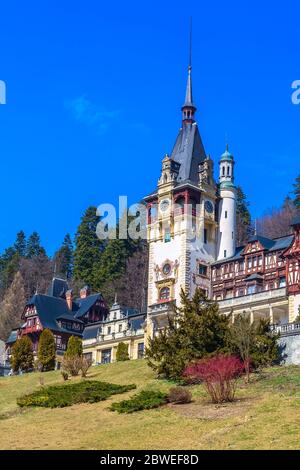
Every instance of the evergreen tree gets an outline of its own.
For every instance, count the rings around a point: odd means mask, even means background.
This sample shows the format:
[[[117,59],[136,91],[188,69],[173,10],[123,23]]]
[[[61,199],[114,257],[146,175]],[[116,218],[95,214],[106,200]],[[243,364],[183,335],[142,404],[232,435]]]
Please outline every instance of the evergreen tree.
[[[3,300],[0,305],[0,339],[6,340],[11,330],[15,328],[20,326],[21,321],[21,317],[25,304],[26,299],[25,298],[24,283],[21,273],[17,272],[11,285],[6,292]]]
[[[16,252],[22,258],[26,256],[26,249],[27,245],[26,236],[24,232],[22,230],[17,233],[16,240],[14,244],[14,248]]]
[[[116,353],[116,360],[118,361],[116,362],[129,360],[128,348],[128,344],[124,343],[125,342],[120,342],[118,345]]]
[[[68,341],[66,354],[64,355],[68,358],[81,357],[83,352],[82,343],[82,339],[77,336],[71,336]]]
[[[237,185],[236,213],[237,221],[236,219],[237,233],[237,245],[239,246],[244,244],[248,239],[251,234],[252,229],[251,228],[251,216],[249,210],[249,204],[245,195],[241,187]]]
[[[125,239],[119,237],[120,227],[124,222],[126,216],[127,220],[126,226],[128,227],[133,218],[133,217],[128,214],[124,213],[121,220],[116,227],[116,239],[109,239],[103,252],[99,265],[96,265],[96,269],[94,274],[95,286],[97,290],[102,289],[104,283],[110,283],[120,279],[125,274],[127,262],[133,255],[136,252],[144,249],[144,244],[141,239],[133,240],[129,236]]]
[[[168,326],[164,329],[159,331],[158,335],[149,340],[148,348],[146,350],[146,355],[149,366],[156,370],[158,374],[170,379],[180,379],[182,373],[185,368],[191,361],[228,350],[228,333],[230,317],[220,314],[217,303],[209,300],[204,297],[200,289],[197,288],[191,301],[182,290],[181,295],[182,306],[175,309],[174,316],[168,318]]]
[[[33,368],[33,356],[32,343],[28,336],[24,336],[16,341],[12,348],[12,352],[11,363],[13,371],[18,372],[20,368],[23,371],[27,371]]]
[[[53,370],[55,366],[56,348],[54,336],[52,332],[48,328],[42,331],[39,339],[38,350],[38,360],[42,367],[42,370],[45,371]]]
[[[55,272],[67,278],[71,278],[73,273],[73,244],[71,238],[69,234],[67,234],[64,239],[63,243],[60,249],[56,253],[54,258],[55,268]]]
[[[4,294],[7,289],[11,284],[13,280],[15,275],[20,267],[20,257],[13,247],[9,247],[11,248],[6,249],[4,253],[0,259],[0,280],[1,298]]]
[[[75,241],[76,245],[74,253],[74,276],[75,280],[80,280],[89,285],[93,290],[94,286],[94,275],[99,265],[102,253],[106,242],[99,239],[96,234],[96,228],[100,218],[96,213],[96,207],[90,206],[85,212],[82,218],[76,234]]]
[[[294,189],[293,192],[294,196],[295,196],[293,201],[295,206],[298,211],[300,211],[300,174],[299,175],[296,179],[294,184],[293,185]]]
[[[41,246],[40,242],[40,238],[39,234],[35,231],[29,236],[26,248],[26,257],[30,259],[41,255],[46,255],[46,253],[45,249]]]

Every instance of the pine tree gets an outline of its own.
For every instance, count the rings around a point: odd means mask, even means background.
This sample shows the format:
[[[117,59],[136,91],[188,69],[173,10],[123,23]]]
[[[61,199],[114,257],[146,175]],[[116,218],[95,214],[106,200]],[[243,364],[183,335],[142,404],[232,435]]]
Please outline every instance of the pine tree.
[[[15,250],[21,258],[26,256],[26,249],[27,245],[26,236],[24,232],[22,230],[17,233],[16,240],[14,244],[14,248]]]
[[[149,366],[156,370],[158,374],[170,379],[180,379],[183,371],[190,362],[196,359],[228,350],[228,333],[230,317],[219,314],[218,304],[209,300],[204,297],[200,289],[196,289],[194,296],[190,301],[188,297],[182,290],[181,295],[182,306],[175,309],[173,317],[169,317],[168,322],[168,326],[164,329],[159,331],[158,335],[149,340],[148,348],[146,350],[146,355]]]
[[[293,185],[294,188],[293,193],[295,197],[293,201],[295,206],[298,211],[300,211],[300,174],[298,175],[296,179],[294,184]]]
[[[33,358],[32,343],[28,336],[24,336],[16,341],[12,348],[12,352],[11,363],[13,371],[17,373],[20,369],[23,371],[27,371],[33,368]]]
[[[0,338],[6,340],[11,330],[15,328],[20,326],[21,321],[21,317],[25,304],[26,299],[25,298],[24,283],[21,273],[17,272],[11,285],[8,289],[5,295],[3,300],[0,305]]]
[[[71,238],[69,234],[67,234],[64,239],[63,243],[60,249],[56,253],[54,257],[55,268],[55,272],[67,278],[71,278],[73,273],[73,260],[74,252],[73,244]]]
[[[48,328],[42,331],[39,339],[38,350],[38,360],[42,367],[42,370],[45,371],[53,370],[55,366],[56,348],[55,341],[53,333]]]
[[[40,238],[39,234],[35,231],[29,236],[26,248],[26,257],[30,259],[36,257],[40,255],[46,255],[46,253],[45,249],[41,246],[40,242]]]
[[[82,218],[76,234],[75,241],[76,245],[74,253],[74,276],[75,280],[80,280],[89,285],[93,290],[94,286],[94,274],[99,266],[102,253],[105,245],[105,241],[99,239],[96,234],[96,228],[101,218],[96,213],[96,208],[91,205],[85,212]]]
[[[71,336],[68,341],[67,348],[65,355],[68,358],[81,357],[83,352],[82,343],[82,339],[77,336]]]
[[[239,246],[244,244],[248,239],[251,234],[251,216],[249,210],[249,204],[245,195],[241,187],[237,185],[237,200],[236,213],[237,221],[236,219],[237,233],[237,245]]]

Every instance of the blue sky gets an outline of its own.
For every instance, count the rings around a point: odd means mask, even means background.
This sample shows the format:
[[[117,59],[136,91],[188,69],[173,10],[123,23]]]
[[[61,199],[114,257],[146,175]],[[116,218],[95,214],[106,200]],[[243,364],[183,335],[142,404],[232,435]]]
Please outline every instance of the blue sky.
[[[30,1],[23,3],[13,0],[1,4],[0,53],[0,78],[7,84],[7,104],[0,107],[1,210],[0,251],[13,242],[17,231],[23,229],[27,234],[36,229],[50,254],[58,247],[67,231],[73,234],[86,207],[103,203],[116,203],[119,194],[128,196],[130,202],[134,202],[155,188],[164,154],[171,151],[180,125],[180,107],[183,103],[187,72],[189,16],[193,15],[193,78],[194,98],[198,108],[197,118],[206,150],[216,161],[224,150],[226,133],[236,160],[236,182],[242,185],[249,199],[253,216],[259,216],[270,207],[280,205],[300,171],[300,107],[291,103],[291,83],[300,78],[299,16],[300,6],[294,0],[280,7],[276,2],[243,1],[188,2],[176,1],[127,2],[77,1]]]

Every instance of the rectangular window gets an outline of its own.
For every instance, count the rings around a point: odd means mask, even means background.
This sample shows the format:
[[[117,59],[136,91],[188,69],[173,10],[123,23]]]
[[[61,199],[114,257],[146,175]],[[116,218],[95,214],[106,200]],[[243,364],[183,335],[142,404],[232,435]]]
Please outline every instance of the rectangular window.
[[[138,352],[137,357],[138,359],[142,359],[144,356],[144,343],[138,343]]]
[[[111,327],[108,327],[107,329],[107,333],[108,335],[111,334]]]
[[[204,244],[207,244],[208,237],[207,234],[208,236],[207,230],[205,227],[204,232]]]
[[[119,327],[119,332],[122,332],[122,324],[120,324]]]
[[[168,229],[165,230],[164,240],[165,242],[169,242],[171,241],[171,237],[170,230]]]
[[[226,220],[228,216],[228,212],[226,211],[225,211],[225,218]]]
[[[286,287],[286,278],[284,277],[280,277],[279,283],[279,287],[282,288],[282,287]]]
[[[111,349],[105,349],[107,350],[102,350],[101,357],[101,362],[102,364],[106,364],[111,362]]]
[[[258,259],[258,265],[261,266],[262,266],[263,259],[262,256],[259,256]]]
[[[227,250],[224,250],[224,258],[228,257],[227,256]]]
[[[203,265],[204,264],[199,264],[198,271],[199,275],[204,276],[206,277],[207,275],[207,266]]]

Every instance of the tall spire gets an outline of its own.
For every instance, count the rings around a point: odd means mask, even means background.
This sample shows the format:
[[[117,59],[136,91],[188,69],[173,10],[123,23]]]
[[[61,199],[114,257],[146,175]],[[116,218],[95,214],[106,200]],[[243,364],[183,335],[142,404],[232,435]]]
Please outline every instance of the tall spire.
[[[190,24],[190,29],[189,52],[189,56],[188,75],[187,84],[186,88],[185,101],[182,107],[183,117],[183,121],[186,122],[194,122],[194,115],[196,111],[196,108],[193,102],[192,89],[192,19],[191,17]]]

